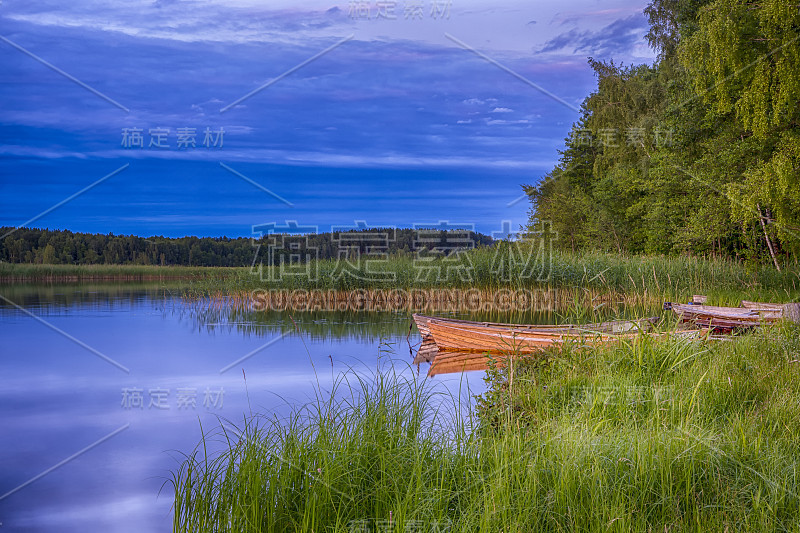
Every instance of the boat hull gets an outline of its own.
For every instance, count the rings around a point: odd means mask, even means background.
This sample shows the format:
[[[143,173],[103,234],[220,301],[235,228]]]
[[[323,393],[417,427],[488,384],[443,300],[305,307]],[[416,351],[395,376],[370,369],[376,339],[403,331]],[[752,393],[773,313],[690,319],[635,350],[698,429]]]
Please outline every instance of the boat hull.
[[[783,307],[774,307],[754,302],[746,302],[752,306],[739,308],[715,306],[682,304],[674,303],[668,304],[681,321],[692,323],[699,327],[707,328],[717,331],[731,331],[751,328],[778,322],[783,318]]]

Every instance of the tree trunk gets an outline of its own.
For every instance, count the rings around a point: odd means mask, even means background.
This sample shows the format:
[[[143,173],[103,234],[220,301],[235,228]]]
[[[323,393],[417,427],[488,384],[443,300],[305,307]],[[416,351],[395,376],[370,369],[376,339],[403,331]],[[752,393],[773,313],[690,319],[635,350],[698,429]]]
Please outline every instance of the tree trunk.
[[[776,269],[780,272],[781,270],[776,258],[774,250],[773,245],[768,235],[761,210],[760,205],[761,204],[757,204],[759,219],[762,229],[764,233],[766,242],[771,256]]]

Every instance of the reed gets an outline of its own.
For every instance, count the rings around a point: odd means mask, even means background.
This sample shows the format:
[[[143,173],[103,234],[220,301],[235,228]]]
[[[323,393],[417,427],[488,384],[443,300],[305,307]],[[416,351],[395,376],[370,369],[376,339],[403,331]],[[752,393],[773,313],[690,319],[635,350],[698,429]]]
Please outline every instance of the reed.
[[[370,380],[351,372],[339,377],[330,393],[319,391],[316,401],[295,411],[285,420],[252,415],[236,427],[226,422],[208,436],[175,473],[171,482],[175,490],[174,531],[349,531],[361,524],[391,523],[401,529],[423,519],[429,525],[438,520],[443,528],[449,519],[451,490],[460,483],[465,464],[464,447],[471,445],[464,420],[452,414],[461,410],[457,398],[432,392],[424,382],[384,368]],[[209,441],[222,438],[225,450],[217,456],[208,455]]]
[[[753,300],[789,301],[800,296],[800,270],[795,266],[779,272],[770,267],[750,267],[728,259],[707,259],[685,256],[633,256],[593,252],[574,253],[558,251],[543,253],[539,248],[522,243],[498,243],[492,247],[477,248],[452,257],[423,262],[409,255],[393,256],[380,261],[362,259],[348,264],[328,260],[318,261],[282,270],[276,267],[236,268],[212,267],[168,267],[125,265],[24,265],[0,263],[0,282],[30,281],[143,280],[185,280],[190,282],[190,292],[207,296],[216,293],[230,294],[258,290],[321,290],[348,293],[355,290],[430,289],[476,289],[492,293],[502,289],[587,290],[593,298],[600,294],[611,294],[641,301],[656,301],[665,297],[680,301],[691,298],[692,294],[701,293],[723,303],[735,303],[743,293]]]
[[[20,282],[45,282],[52,283],[98,281],[147,281],[198,280],[203,278],[224,279],[239,269],[215,267],[152,266],[148,265],[77,265],[19,264],[0,262],[0,283],[5,284]]]
[[[597,294],[637,294],[641,300],[655,300],[667,295],[677,300],[688,299],[697,292],[722,299],[744,292],[762,299],[786,301],[800,294],[800,272],[796,268],[778,272],[770,268],[753,269],[729,260],[711,260],[693,257],[629,256],[600,253],[577,253],[555,252],[542,256],[515,251],[516,260],[503,261],[497,257],[503,253],[492,247],[477,249],[462,253],[456,258],[438,259],[429,263],[422,263],[409,256],[391,257],[382,262],[351,265],[347,268],[333,261],[318,261],[293,274],[270,267],[264,267],[257,271],[239,269],[221,281],[207,276],[195,284],[195,289],[204,293],[246,291],[260,289],[350,291],[362,289],[369,290],[458,288],[496,291],[500,289],[587,290]]]

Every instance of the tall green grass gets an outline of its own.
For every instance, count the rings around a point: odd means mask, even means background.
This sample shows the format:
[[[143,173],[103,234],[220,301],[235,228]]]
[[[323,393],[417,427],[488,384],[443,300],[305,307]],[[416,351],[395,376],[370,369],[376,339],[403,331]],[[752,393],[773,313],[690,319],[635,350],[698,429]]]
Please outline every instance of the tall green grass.
[[[492,386],[477,406],[488,442],[525,442],[526,448],[538,450],[536,460],[526,460],[537,473],[519,488],[538,486],[538,496],[553,504],[560,518],[555,529],[664,531],[796,531],[800,524],[800,325],[789,323],[726,341],[709,341],[641,336],[609,346],[551,354],[544,366],[540,358],[488,373]],[[553,528],[555,522],[541,517],[541,503],[529,514],[536,527]]]
[[[708,259],[686,256],[630,256],[597,252],[576,253],[557,251],[543,253],[539,248],[530,248],[523,244],[501,242],[492,247],[485,247],[463,252],[458,258],[438,259],[430,263],[416,261],[412,255],[393,256],[383,261],[354,261],[348,265],[329,260],[314,262],[300,274],[280,273],[274,267],[250,268],[126,266],[23,265],[0,263],[0,280],[85,280],[115,278],[124,279],[191,279],[193,294],[248,292],[257,289],[313,289],[347,291],[356,289],[476,288],[492,291],[503,288],[584,289],[604,292],[651,295],[656,299],[664,296],[684,300],[696,293],[706,294],[721,303],[736,304],[743,294],[753,299],[789,301],[800,296],[800,271],[797,266],[778,272],[772,267],[752,267],[727,259]]]
[[[341,376],[329,395],[319,394],[315,403],[296,410],[285,420],[252,415],[237,427],[226,423],[203,440],[202,447],[189,456],[172,478],[175,491],[174,531],[349,531],[361,524],[392,520],[400,528],[422,519],[427,525],[439,520],[443,528],[451,516],[458,486],[462,483],[472,438],[467,436],[468,423],[457,415],[461,408],[454,397],[433,394],[424,382],[386,370],[377,374],[373,380],[350,373]],[[224,439],[225,451],[215,457],[207,454],[208,439]]]
[[[44,281],[48,282],[114,280],[153,280],[164,279],[168,280],[195,279],[209,277],[216,279],[223,279],[240,269],[220,267],[154,266],[148,265],[78,265],[20,264],[0,262],[0,283],[7,283],[25,281]]]
[[[731,303],[743,293],[759,298],[787,301],[800,295],[800,271],[796,268],[778,272],[770,267],[754,268],[726,259],[709,260],[695,257],[629,256],[604,253],[581,253],[555,252],[542,255],[513,248],[514,253],[508,254],[497,248],[479,248],[462,254],[462,260],[439,260],[423,265],[408,256],[398,256],[379,263],[365,263],[342,274],[341,265],[331,261],[318,261],[310,270],[311,276],[281,275],[265,266],[259,274],[244,269],[220,282],[206,278],[195,285],[200,290],[252,290],[256,288],[346,290],[378,288],[432,288],[439,287],[495,289],[506,288],[571,288],[578,287],[600,291],[626,293],[647,293],[685,299],[698,292]],[[502,242],[499,247],[511,245]]]
[[[217,456],[201,450],[189,456],[175,475],[175,531],[433,531],[449,526],[450,531],[798,531],[800,520],[800,327],[784,324],[771,330],[719,343],[676,339],[660,340],[642,336],[627,343],[549,355],[547,364],[518,362],[512,367],[487,373],[490,386],[473,416],[447,416],[461,411],[457,401],[434,396],[426,385],[388,370],[372,380],[345,376],[336,395],[323,398],[281,422],[253,416],[236,432],[224,430],[225,451]]]

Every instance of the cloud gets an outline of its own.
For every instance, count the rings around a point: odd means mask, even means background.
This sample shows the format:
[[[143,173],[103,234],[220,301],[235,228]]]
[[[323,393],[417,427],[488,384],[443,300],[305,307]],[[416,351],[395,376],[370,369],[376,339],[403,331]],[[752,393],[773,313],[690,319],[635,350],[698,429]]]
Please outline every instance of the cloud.
[[[619,19],[598,30],[583,30],[574,28],[547,41],[538,51],[542,53],[556,52],[577,53],[606,57],[610,56],[627,55],[642,41],[649,26],[646,17],[641,13],[636,13],[627,17]]]
[[[514,120],[506,120],[494,119],[490,119],[485,122],[489,125],[510,125],[529,124],[532,122],[526,119]]]
[[[557,24],[561,26],[578,23],[583,20],[592,19],[605,19],[616,16],[617,17],[626,13],[631,13],[631,6],[621,6],[619,7],[595,10],[591,11],[584,10],[578,11],[572,10],[564,12],[558,12],[553,17],[550,24]],[[638,5],[633,8],[637,13],[641,11],[641,6]]]
[[[25,22],[42,26],[96,30],[127,35],[134,37],[170,40],[185,42],[220,42],[237,43],[274,42],[301,43],[309,39],[328,38],[347,30],[353,23],[341,9],[300,10],[295,8],[271,9],[256,5],[252,6],[221,5],[208,2],[181,2],[174,0],[159,0],[155,2],[129,2],[122,4],[91,2],[57,6],[34,2],[6,10],[5,18],[19,22]]]
[[[452,155],[467,153],[475,160],[459,160],[471,166],[484,157],[488,166],[520,164],[532,156],[529,147],[533,137],[565,137],[556,122],[573,119],[567,111],[554,109],[550,101],[496,67],[451,47],[414,42],[367,42],[354,40],[308,64],[220,115],[219,110],[297,65],[320,50],[305,46],[253,43],[243,50],[239,44],[186,43],[120,35],[110,37],[105,31],[38,27],[17,40],[49,61],[130,107],[131,113],[123,113],[81,87],[43,68],[22,53],[9,53],[9,76],[17,82],[0,88],[0,94],[9,104],[5,119],[26,141],[8,143],[3,150],[7,156],[51,158],[68,157],[204,160],[218,156],[200,149],[205,128],[226,130],[224,155],[238,161],[266,156],[268,161],[301,160],[314,164],[327,157],[334,165],[378,166],[420,163],[456,165]],[[584,96],[569,79],[586,65],[568,68],[559,60],[553,76],[550,66],[511,56],[503,61],[531,79],[546,79],[550,89],[571,99]],[[521,134],[517,122],[492,122],[491,146],[475,135],[473,128],[455,128],[444,133],[447,124],[469,124],[470,114],[507,113],[519,111],[523,117],[558,114],[557,120],[540,123],[535,130]],[[121,150],[122,128],[140,128],[146,137],[151,128],[168,128],[170,151],[150,150],[148,138],[142,151]],[[196,128],[198,149],[184,152],[175,149],[178,128]],[[503,88],[503,107],[495,96],[499,82]],[[58,40],[72,43],[70,47],[47,47]]]

